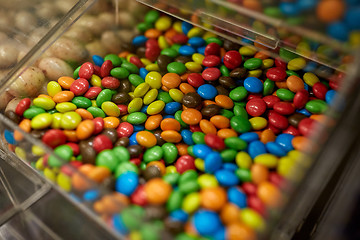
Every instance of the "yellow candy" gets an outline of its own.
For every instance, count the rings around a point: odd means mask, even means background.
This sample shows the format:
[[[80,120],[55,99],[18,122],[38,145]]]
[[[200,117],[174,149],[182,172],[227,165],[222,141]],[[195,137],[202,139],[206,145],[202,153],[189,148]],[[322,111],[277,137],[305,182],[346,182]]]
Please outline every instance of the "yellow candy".
[[[194,162],[197,169],[204,172],[205,168],[205,164],[203,159],[198,158],[194,160],[196,161]]]
[[[76,110],[77,108],[78,107],[74,104],[70,102],[64,102],[62,103],[58,103],[56,106],[56,110],[61,113],[63,113]]]
[[[156,89],[152,89],[146,93],[143,99],[143,103],[146,105],[148,105],[154,101],[155,101],[158,95],[158,90]]]
[[[174,30],[178,32],[178,33],[182,33],[182,22],[180,21],[176,21],[173,25]]]
[[[249,71],[247,77],[255,77],[257,78],[261,76],[262,72],[262,70],[260,69],[255,69],[257,70],[253,70]]]
[[[136,231],[131,231],[129,235],[130,239],[131,240],[142,240],[141,233],[140,233]]]
[[[203,39],[207,40],[205,39],[212,37],[217,37],[216,34],[215,34],[211,32],[207,32],[203,35]]]
[[[169,173],[176,173],[177,171],[176,167],[174,166],[170,166],[166,167],[166,174]]]
[[[309,57],[311,56],[311,50],[310,45],[306,42],[301,42],[297,45],[296,50],[296,52],[304,56]]]
[[[260,214],[253,210],[249,208],[245,208],[240,210],[240,219],[243,223],[252,228],[259,231],[263,231],[265,228],[264,220],[262,216]]]
[[[101,78],[98,76],[94,74],[93,74],[90,80],[91,85],[93,86],[102,87],[101,82]]]
[[[271,68],[274,64],[274,60],[272,59],[264,59],[262,62],[262,69],[264,69]]]
[[[61,124],[60,122],[61,128],[62,128],[66,130],[72,130],[76,128],[82,120],[81,116],[78,113],[74,112],[68,112],[64,113],[61,119]]]
[[[296,58],[294,59],[293,59],[288,63],[287,68],[290,70],[294,71],[298,71],[302,69],[306,66],[306,62],[304,58]]]
[[[38,107],[43,108],[45,110],[50,110],[54,108],[55,107],[55,103],[52,99],[43,97],[38,97],[40,98],[36,98],[33,100],[33,104]]]
[[[150,87],[151,86],[147,83],[142,83],[140,84],[135,88],[134,93],[134,97],[143,97],[148,91]]]
[[[116,117],[120,116],[120,111],[118,107],[115,103],[108,101],[103,103],[102,102],[101,108],[105,113],[108,116],[112,117]]]
[[[309,72],[307,73],[305,73],[303,77],[304,82],[311,87],[313,87],[315,83],[316,83],[320,81],[318,77],[314,74]]]
[[[158,42],[160,49],[165,49],[169,47],[169,45],[164,36],[160,36],[158,39]]]
[[[55,113],[51,116],[53,116],[53,120],[51,124],[51,128],[56,129],[60,129],[61,125],[61,119],[63,114],[59,113]]]
[[[159,113],[164,109],[165,105],[165,103],[163,101],[159,100],[157,101],[156,101],[150,104],[147,109],[147,113],[150,115],[155,115]]]
[[[155,71],[152,71],[147,74],[145,78],[145,82],[149,84],[151,88],[160,89],[162,85],[161,81],[162,77],[160,73]]]
[[[153,63],[148,65],[144,68],[148,71],[160,71],[160,69],[157,63]]]
[[[133,54],[131,54],[131,53],[127,55],[126,58],[127,61],[130,62],[130,58],[137,55]]]
[[[168,30],[171,26],[171,18],[167,16],[161,16],[155,23],[155,27],[157,30],[164,31]]]
[[[200,206],[200,195],[198,192],[194,192],[189,194],[184,198],[182,205],[182,209],[186,212],[190,214],[197,210]]]
[[[128,115],[124,115],[121,119],[122,122],[126,122],[127,120]]]
[[[92,105],[93,107],[97,107],[97,105],[96,100],[91,100]]]
[[[236,163],[239,167],[240,168],[246,169],[250,169],[250,168],[252,164],[252,160],[250,156],[247,152],[238,152],[235,159]]]
[[[70,177],[62,173],[59,173],[56,178],[56,181],[59,186],[63,189],[68,192],[71,190],[71,181]]]
[[[44,129],[50,126],[52,122],[53,118],[51,114],[49,113],[42,113],[34,117],[31,121],[31,127],[34,129]]]
[[[289,177],[291,175],[292,171],[293,168],[295,163],[294,159],[291,158],[287,156],[280,158],[280,160],[278,162],[277,170],[278,174],[285,177]]]
[[[246,56],[254,56],[256,54],[257,50],[254,46],[244,46],[240,48],[239,51],[241,55]]]
[[[134,98],[128,105],[128,113],[131,113],[140,111],[143,105],[143,102],[141,98]]]
[[[256,130],[260,130],[266,127],[267,125],[267,120],[265,118],[261,117],[254,117],[250,119],[249,120],[249,121],[252,127],[252,129]]]
[[[200,64],[202,64],[203,60],[205,57],[204,55],[197,53],[196,53],[192,55],[192,60],[197,63]]]
[[[56,181],[56,176],[55,172],[48,168],[45,168],[43,172],[45,177],[51,181],[54,182]]]
[[[189,71],[194,72],[201,72],[202,68],[202,65],[198,63],[194,62],[189,62],[185,63],[185,66]]]
[[[44,149],[41,148],[41,147],[34,145],[32,147],[32,153],[37,156],[43,156],[45,153]]]
[[[204,174],[198,177],[198,182],[200,186],[201,189],[207,188],[216,187],[218,186],[218,182],[215,176],[210,174]]]
[[[134,93],[135,92],[130,92],[128,93],[129,95],[132,99],[135,98]],[[135,90],[134,88],[133,90]]]
[[[25,150],[19,147],[16,147],[15,149],[15,153],[20,159],[25,160],[26,158],[26,154]]]
[[[38,159],[35,164],[35,168],[42,171],[44,170],[43,159],[43,157],[42,157]]]
[[[179,89],[170,89],[169,92],[170,97],[174,100],[174,101],[179,102],[181,103],[184,95]]]
[[[47,89],[48,95],[52,97],[56,95],[58,93],[62,91],[62,89],[59,83],[55,81],[50,81],[47,85]]]
[[[151,64],[153,63],[148,59],[146,58],[141,58],[140,61],[146,66],[150,65]]]
[[[275,155],[269,154],[265,153],[267,154],[262,154],[255,157],[254,162],[257,163],[261,164],[269,168],[274,168],[276,167],[278,163],[278,159]]]
[[[197,37],[201,37],[203,35],[204,31],[203,29],[197,27],[193,27],[195,28],[190,29],[188,33],[187,32],[187,36],[188,38]]]
[[[352,31],[349,36],[349,42],[352,47],[358,47],[360,44],[360,31]]]

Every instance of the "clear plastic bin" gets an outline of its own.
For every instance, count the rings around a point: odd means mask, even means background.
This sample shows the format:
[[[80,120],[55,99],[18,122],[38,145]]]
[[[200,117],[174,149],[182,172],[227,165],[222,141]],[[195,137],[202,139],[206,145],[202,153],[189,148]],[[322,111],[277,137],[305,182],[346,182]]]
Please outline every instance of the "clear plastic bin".
[[[91,60],[90,56],[94,54],[101,56],[122,51],[129,41],[138,33],[135,26],[143,17],[147,9],[142,3],[215,33],[222,37],[243,45],[253,45],[274,57],[278,57],[280,51],[285,50],[303,57],[313,64],[312,71],[321,77],[335,81],[342,81],[338,96],[327,113],[327,118],[312,136],[312,144],[307,152],[307,156],[301,159],[285,191],[286,198],[290,199],[282,210],[270,210],[266,231],[262,233],[262,237],[272,239],[290,239],[295,233],[317,198],[319,193],[325,186],[336,169],[341,163],[342,158],[333,153],[329,156],[329,150],[337,144],[329,140],[329,136],[333,136],[338,130],[337,122],[346,114],[358,87],[358,70],[351,63],[360,63],[359,53],[353,45],[349,45],[325,35],[324,25],[316,25],[308,27],[307,21],[302,25],[294,26],[292,21],[286,22],[230,2],[213,0],[205,1],[140,0],[136,1],[98,1],[91,10],[92,1],[80,1],[58,21],[22,59],[9,65],[13,69],[1,80],[2,100],[1,111],[11,102],[16,103],[12,95],[20,97],[34,97],[43,90],[49,80],[54,80],[63,75],[72,75],[73,69],[81,63]],[[33,148],[40,148],[45,154],[53,155],[52,150],[44,145],[40,140],[23,131],[3,114],[0,114],[3,148],[19,164],[27,162],[35,169],[40,171],[51,182],[60,183],[61,190],[74,198],[74,209],[90,207],[92,214],[87,210],[87,217],[96,222],[103,220],[109,225],[113,225],[111,215],[125,208],[112,192],[113,178],[98,184],[77,170],[75,166],[57,157],[58,161],[64,163],[61,168],[66,168],[66,172],[72,176],[76,175],[82,186],[71,186],[71,179],[59,172],[59,169],[48,171],[46,167],[34,164],[39,157],[30,153]],[[6,131],[16,131],[22,135],[21,141],[15,144],[9,144],[4,140]],[[96,206],[96,202],[109,200],[114,207],[111,212],[102,212]],[[310,50],[306,44],[301,44],[302,37],[324,47]],[[30,74],[36,74],[38,81],[30,87],[24,88]],[[55,60],[67,65],[61,69],[47,69]],[[268,6],[274,6],[279,1],[263,1]],[[84,195],[93,192],[96,196],[90,200]],[[91,29],[91,33],[82,31],[81,28]],[[120,233],[113,233],[115,237],[120,237]]]

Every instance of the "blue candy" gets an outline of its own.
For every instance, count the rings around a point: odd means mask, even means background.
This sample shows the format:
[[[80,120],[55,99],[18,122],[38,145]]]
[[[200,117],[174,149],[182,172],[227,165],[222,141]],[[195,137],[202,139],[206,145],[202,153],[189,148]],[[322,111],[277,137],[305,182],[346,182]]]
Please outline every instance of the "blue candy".
[[[125,235],[127,235],[129,232],[128,228],[126,227],[123,221],[121,216],[118,214],[117,214],[113,216],[113,224],[114,228],[122,234]]]
[[[93,61],[95,65],[101,67],[104,62],[104,60],[101,56],[97,55],[93,55],[92,58]]]
[[[222,160],[221,156],[219,152],[212,152],[206,156],[204,161],[205,165],[205,172],[208,173],[212,173],[216,171],[222,167]]]
[[[181,25],[181,28],[184,34],[187,35],[188,32],[193,28],[192,24],[191,24],[187,22],[183,21]]]
[[[325,99],[328,104],[331,104],[335,98],[337,93],[336,92],[335,90],[331,90],[327,91],[327,92],[325,96]]]
[[[175,220],[182,222],[184,222],[184,223],[188,220],[188,216],[189,217],[187,213],[181,209],[177,209],[179,210],[176,210],[170,213],[170,217]]]
[[[194,142],[192,138],[192,132],[190,130],[186,129],[185,129],[181,131],[181,135],[183,140],[185,144],[190,145],[188,146],[194,145]]]
[[[164,114],[163,119],[170,118],[174,119],[175,117],[172,115],[165,115]]]
[[[145,128],[144,125],[137,125],[133,124],[134,130],[134,132],[142,131],[146,129]]]
[[[345,21],[349,29],[350,28],[352,30],[359,30],[360,28],[360,7],[358,6],[356,7],[355,7],[347,9],[347,11],[345,15]]]
[[[285,15],[290,16],[295,16],[299,14],[300,12],[298,7],[297,4],[296,4],[292,2],[281,2],[279,7],[280,7],[281,12]]]
[[[304,84],[304,89],[307,91],[309,91],[309,85],[305,83]]]
[[[211,235],[217,232],[221,227],[222,226],[221,221],[219,216],[216,212],[205,210],[198,210],[194,215],[193,220],[194,226],[196,230],[200,235],[205,236]]]
[[[144,105],[140,110],[140,112],[145,113],[146,115],[147,111],[148,105]]]
[[[194,48],[190,46],[184,45],[179,48],[179,53],[184,56],[191,56],[196,52]]]
[[[288,152],[294,149],[292,145],[292,141],[294,137],[293,135],[289,134],[282,134],[278,135],[275,141],[278,144],[287,152]]]
[[[248,152],[251,158],[253,159],[257,156],[268,152],[266,150],[265,144],[260,141],[254,141],[250,143],[249,142],[248,148]]]
[[[317,67],[317,63],[313,62],[308,62],[304,69],[305,72],[311,72],[315,71],[316,67]]]
[[[223,169],[222,169],[215,172],[215,176],[218,181],[220,185],[227,187],[235,186],[235,185],[239,184],[240,180],[239,179],[235,174],[235,173],[229,170]]]
[[[282,146],[281,146],[277,143],[273,142],[270,142],[266,143],[266,148],[268,152],[276,156],[281,157],[286,156],[287,153]]]
[[[198,158],[205,159],[209,154],[213,152],[211,148],[208,146],[204,144],[197,144],[193,146],[193,154]]]
[[[4,133],[4,137],[6,141],[10,144],[14,144],[13,145],[17,144],[17,142],[14,138],[14,133],[8,130],[5,130]]]
[[[116,181],[115,186],[116,191],[121,193],[127,196],[130,196],[136,189],[139,183],[138,175],[135,172],[129,171],[122,174],[118,177]]]
[[[202,46],[202,47],[197,48],[197,52],[203,55],[204,55],[206,46]]]
[[[342,41],[347,41],[348,39],[349,34],[349,30],[345,23],[340,22],[336,22],[331,24],[330,24],[327,29],[327,31],[328,35],[329,35],[335,39]]]
[[[232,187],[227,190],[228,201],[236,205],[240,208],[246,208],[247,206],[247,199],[246,194],[241,191],[238,187]]]
[[[296,110],[296,112],[303,114],[308,117],[310,117],[312,115],[309,111],[304,108],[305,109]]]
[[[139,74],[141,78],[145,80],[146,76],[149,72],[150,71],[148,71],[144,68],[140,68],[139,70]]]
[[[245,79],[244,84],[245,89],[249,92],[254,93],[259,93],[263,91],[263,84],[260,79],[259,79],[255,77],[249,77]]]
[[[257,133],[253,132],[246,132],[248,133],[244,133],[239,136],[239,138],[247,142],[248,143],[258,140],[259,140],[259,135]]]
[[[204,99],[210,100],[216,97],[218,92],[217,93],[217,89],[213,86],[209,84],[203,84],[197,89],[197,93]]]
[[[136,139],[136,136],[137,132],[134,132],[129,138],[129,143],[130,147],[132,145],[138,145],[138,143]]]
[[[206,43],[204,39],[200,37],[193,37],[191,38],[190,38],[188,42],[192,47],[197,48],[202,46]]]
[[[144,44],[145,44],[145,42],[149,39],[143,35],[139,35],[139,36],[134,37],[132,43],[132,44],[136,46],[140,46]]]
[[[182,103],[176,102],[169,102],[171,103],[167,103],[165,106],[164,110],[166,114],[174,114],[179,110],[180,110],[182,105],[180,104]]]
[[[226,231],[224,226],[221,226],[212,236],[214,240],[226,240]]]
[[[224,163],[222,166],[223,169],[231,171],[235,171],[239,168],[238,167],[235,163]]]
[[[87,191],[83,194],[83,199],[86,201],[95,201],[97,198],[98,200],[99,194],[98,190],[89,190]]]
[[[298,0],[296,5],[301,11],[314,9],[317,6],[318,0]]]

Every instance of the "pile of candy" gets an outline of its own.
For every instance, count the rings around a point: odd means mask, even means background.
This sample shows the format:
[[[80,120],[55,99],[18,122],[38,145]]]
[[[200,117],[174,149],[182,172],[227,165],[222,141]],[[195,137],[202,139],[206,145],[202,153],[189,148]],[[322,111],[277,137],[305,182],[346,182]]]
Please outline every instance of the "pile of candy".
[[[47,154],[39,146],[33,146],[27,151],[21,132],[5,130],[5,138],[20,158],[35,159],[33,163],[48,178],[56,182],[65,190],[80,193],[85,201],[91,203],[96,211],[114,228],[131,239],[166,239],[173,237],[178,240],[193,239],[256,239],[256,232],[265,230],[265,219],[268,215],[266,208],[276,208],[282,205],[281,187],[305,148],[316,123],[322,121],[324,113],[334,98],[339,82],[319,79],[315,74],[306,71],[307,61],[292,54],[284,58],[293,58],[287,63],[280,58],[271,59],[267,53],[248,46],[240,46],[187,23],[178,21],[153,10],[146,14],[145,21],[137,26],[142,35],[135,36],[127,51],[102,57],[95,55],[92,62],[85,62],[75,70],[73,77],[64,76],[47,84],[47,93],[33,99],[23,98],[12,110],[8,108],[5,114],[24,130],[52,148],[64,161]],[[83,175],[115,192],[101,198],[90,186]],[[75,173],[68,165],[78,169]]]

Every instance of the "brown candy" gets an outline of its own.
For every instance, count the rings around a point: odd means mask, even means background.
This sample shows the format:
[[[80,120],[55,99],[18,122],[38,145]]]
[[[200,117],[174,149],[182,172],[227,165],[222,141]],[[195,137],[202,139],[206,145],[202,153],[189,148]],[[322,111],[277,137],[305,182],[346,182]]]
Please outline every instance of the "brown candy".
[[[207,118],[211,118],[213,116],[218,115],[219,111],[220,113],[221,107],[215,104],[211,104],[207,106],[206,105],[203,109],[202,107],[201,113],[203,117]]]
[[[121,92],[125,92],[127,93],[131,91],[132,85],[129,80],[125,79],[126,80],[122,80],[121,79],[119,88]]]
[[[120,92],[112,96],[112,102],[114,102],[116,104],[125,104],[129,102],[130,101],[130,97],[128,93],[126,92]]]
[[[223,76],[219,78],[219,82],[221,85],[222,86],[226,88],[230,88],[228,89],[234,88],[236,87],[236,83],[234,79],[230,77],[224,76]]]
[[[229,95],[229,91],[225,88],[223,86],[219,85],[220,86],[216,86],[217,92],[218,90],[218,95],[224,95],[228,96]]]
[[[5,116],[9,118],[11,120],[17,124],[19,123],[21,119],[14,111],[10,110],[9,110],[5,112]]]
[[[173,61],[174,60],[170,57],[166,55],[160,55],[157,59],[157,63],[159,67],[160,70],[163,71],[167,71],[167,65]]]
[[[230,77],[235,78],[240,78],[238,79],[245,78],[247,75],[247,70],[244,68],[237,68],[233,69],[230,73]]]
[[[135,158],[139,156],[143,151],[142,147],[138,145],[134,145],[130,146],[127,148],[129,152],[131,158]]]
[[[150,220],[162,219],[166,217],[167,213],[166,209],[162,206],[152,205],[150,205],[145,208],[145,219],[152,221]]]
[[[201,104],[202,99],[200,95],[198,93],[194,92],[190,92],[186,94],[185,94],[183,98],[183,105],[184,105],[189,108],[195,108]]]
[[[125,137],[121,137],[123,138],[120,138],[116,141],[114,145],[116,146],[120,146],[127,147],[129,144],[129,138]]]
[[[180,62],[184,64],[188,62],[191,62],[192,60],[190,57],[186,56],[178,56],[175,60],[175,62]]]
[[[161,172],[159,168],[155,166],[148,166],[143,172],[143,176],[146,181],[148,181],[153,178],[160,178],[162,177]]]
[[[288,120],[289,124],[297,128],[299,123],[301,123],[299,122],[305,118],[307,118],[304,114],[298,113],[296,113],[288,117]]]
[[[118,138],[118,134],[116,130],[117,129],[111,128],[106,128],[108,129],[104,129],[101,134],[102,134],[108,137],[112,142],[113,143],[115,143],[116,142]]]
[[[165,143],[167,143],[162,139],[161,135],[162,131],[161,130],[157,130],[152,134],[154,134],[157,140],[157,145],[161,146]]]

